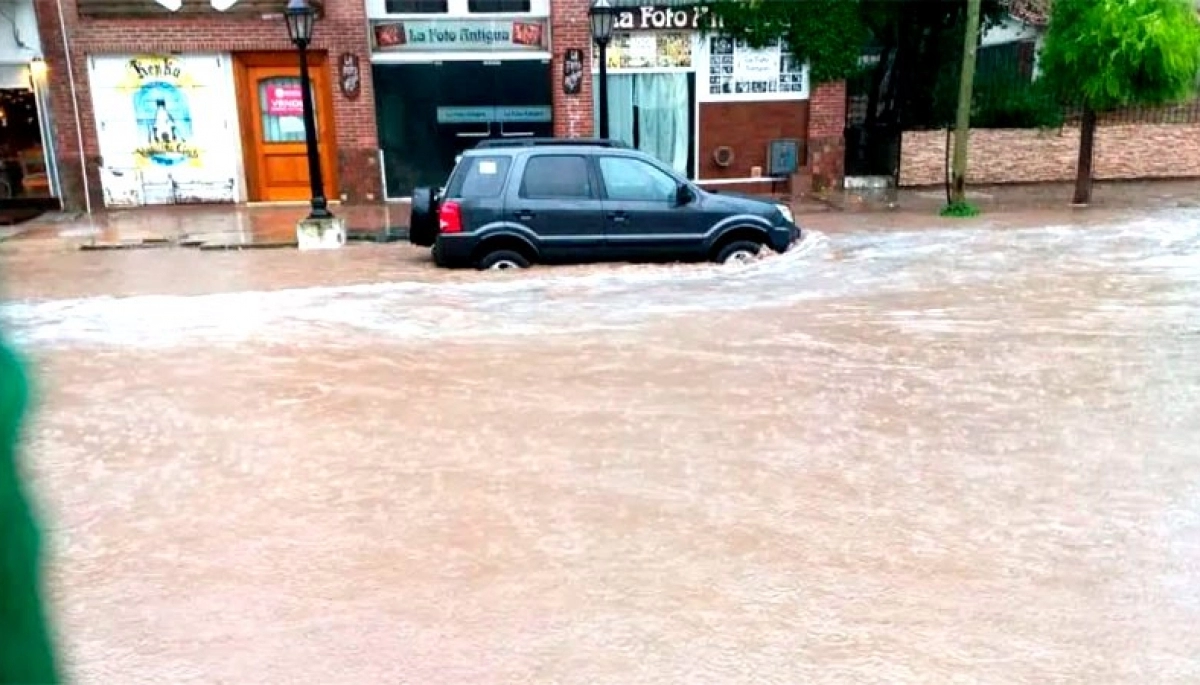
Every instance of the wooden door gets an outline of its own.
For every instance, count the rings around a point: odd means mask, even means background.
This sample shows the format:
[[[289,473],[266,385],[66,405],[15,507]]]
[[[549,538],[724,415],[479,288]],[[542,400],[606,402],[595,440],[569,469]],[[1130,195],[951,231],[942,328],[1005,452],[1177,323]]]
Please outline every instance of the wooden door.
[[[311,196],[305,133],[300,105],[299,67],[295,53],[258,53],[239,56],[239,99],[242,104],[242,125],[249,196],[252,201],[285,201],[308,200]],[[336,200],[336,154],[331,92],[327,67],[323,55],[310,56],[310,68],[322,170],[326,197]]]

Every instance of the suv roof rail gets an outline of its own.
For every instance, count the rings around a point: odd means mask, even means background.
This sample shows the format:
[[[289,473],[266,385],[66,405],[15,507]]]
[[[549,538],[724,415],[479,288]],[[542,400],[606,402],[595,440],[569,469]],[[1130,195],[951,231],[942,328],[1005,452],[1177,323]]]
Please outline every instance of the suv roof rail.
[[[474,149],[547,146],[583,146],[621,148],[629,148],[627,144],[622,141],[614,139],[588,138],[542,138],[533,137],[529,138],[501,139],[492,139],[480,141]]]

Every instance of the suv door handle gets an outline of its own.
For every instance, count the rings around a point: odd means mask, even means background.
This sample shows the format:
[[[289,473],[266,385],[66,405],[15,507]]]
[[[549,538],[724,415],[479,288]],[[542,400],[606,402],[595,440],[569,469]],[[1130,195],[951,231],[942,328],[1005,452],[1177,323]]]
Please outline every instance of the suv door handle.
[[[520,220],[525,221],[533,219],[534,215],[533,211],[525,210],[519,210],[514,213],[516,219]]]
[[[616,223],[622,223],[626,221],[627,217],[626,212],[613,212],[609,214],[609,218]]]

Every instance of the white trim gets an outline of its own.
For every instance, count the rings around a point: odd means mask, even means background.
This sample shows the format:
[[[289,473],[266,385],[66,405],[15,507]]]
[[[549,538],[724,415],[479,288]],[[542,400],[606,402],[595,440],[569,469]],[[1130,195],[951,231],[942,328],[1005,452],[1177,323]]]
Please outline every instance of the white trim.
[[[503,61],[534,60],[551,61],[552,55],[549,51],[523,52],[510,51],[504,52],[491,51],[485,52],[462,51],[428,51],[424,52],[378,52],[372,53],[370,63],[377,64],[432,63],[447,61]]]
[[[787,177],[779,176],[781,177],[756,177],[708,179],[701,180],[697,179],[692,181],[698,185],[734,185],[756,183],[774,183],[787,182]]]
[[[386,8],[386,0],[365,0],[366,11],[368,19],[423,19],[427,20],[450,19],[478,19],[516,17],[524,18],[535,17],[549,17],[550,11],[550,0],[530,0],[530,13],[473,13],[468,10],[468,0],[447,0],[448,11],[444,13],[387,13]]]
[[[607,75],[642,74],[660,74],[683,73],[693,73],[698,71],[693,67],[657,67],[653,68],[608,68],[606,71]],[[593,69],[592,73],[594,77],[599,75],[599,69]]]
[[[693,172],[690,176],[693,181],[698,180],[700,176],[701,144],[701,127],[700,115],[701,101],[699,96],[701,87],[707,84],[702,82],[703,74],[697,71],[694,78],[694,91],[692,99],[693,109],[692,115],[693,117]]]

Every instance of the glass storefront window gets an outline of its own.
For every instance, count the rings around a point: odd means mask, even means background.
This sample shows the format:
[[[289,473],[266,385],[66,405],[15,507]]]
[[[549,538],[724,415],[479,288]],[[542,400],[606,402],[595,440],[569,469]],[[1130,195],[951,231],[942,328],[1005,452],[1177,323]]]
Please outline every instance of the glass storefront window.
[[[263,140],[267,143],[301,143],[305,141],[305,132],[300,81],[297,77],[273,77],[259,81],[259,102],[262,119]]]
[[[385,5],[386,12],[392,14],[448,13],[448,4],[448,0],[386,0]]]
[[[530,0],[468,0],[468,10],[472,13],[527,13],[531,11],[531,5]]]
[[[387,198],[398,198],[410,195],[415,186],[439,187],[445,183],[458,155],[486,139],[516,139],[524,137],[549,137],[553,135],[551,103],[551,66],[545,60],[506,60],[491,64],[480,61],[449,60],[441,63],[373,64],[378,132],[383,155]]]

